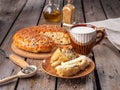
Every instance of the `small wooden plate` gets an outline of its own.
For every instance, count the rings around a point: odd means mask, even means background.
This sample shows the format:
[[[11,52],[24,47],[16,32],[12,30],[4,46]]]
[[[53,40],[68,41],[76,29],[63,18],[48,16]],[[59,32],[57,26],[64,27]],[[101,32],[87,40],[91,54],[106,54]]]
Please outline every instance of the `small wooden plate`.
[[[74,76],[66,77],[61,77],[56,74],[55,69],[51,66],[50,61],[50,57],[44,60],[43,61],[41,65],[41,66],[43,70],[43,71],[52,76],[60,78],[69,79],[79,78],[85,76],[89,74],[94,70],[95,66],[94,62],[89,58],[87,56],[87,58],[90,62],[90,64],[85,70],[81,71],[75,75]]]

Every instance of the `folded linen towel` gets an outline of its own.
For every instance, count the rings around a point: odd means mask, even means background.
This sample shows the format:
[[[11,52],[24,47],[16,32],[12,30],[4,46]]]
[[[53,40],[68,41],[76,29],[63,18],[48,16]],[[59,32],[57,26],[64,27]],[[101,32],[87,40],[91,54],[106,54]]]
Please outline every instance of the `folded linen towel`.
[[[120,33],[120,18],[112,18],[114,19],[110,19],[99,21],[91,22],[89,23],[99,27],[100,26],[105,27],[107,29],[114,31],[119,31]]]
[[[100,21],[92,22],[88,23],[94,25],[98,27],[105,27],[105,30],[108,38],[115,47],[120,50],[120,18],[116,18],[112,19],[109,19]]]

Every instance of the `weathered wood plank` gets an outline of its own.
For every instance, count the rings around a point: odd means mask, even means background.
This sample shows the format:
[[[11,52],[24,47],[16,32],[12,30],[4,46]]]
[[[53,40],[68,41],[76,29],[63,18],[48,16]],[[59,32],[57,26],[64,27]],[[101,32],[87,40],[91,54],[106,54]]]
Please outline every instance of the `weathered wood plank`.
[[[97,70],[100,82],[101,88],[103,90],[109,90],[107,89],[111,90],[113,89],[115,90],[119,90],[120,88],[119,86],[120,84],[119,80],[120,81],[118,78],[120,74],[119,69],[119,64],[118,66],[119,61],[119,57],[120,57],[118,50],[117,52],[116,50],[111,43],[106,40],[103,42],[107,44],[104,46],[105,45],[101,46],[97,46],[94,50],[95,57],[96,61]],[[117,1],[106,0],[102,0],[103,7],[106,14],[107,18],[111,18],[120,17],[120,10],[119,5],[120,7],[120,1],[116,0]],[[102,55],[104,51],[104,53],[106,54]],[[110,83],[111,82],[113,83]]]
[[[75,14],[74,12],[75,16],[75,22],[78,23],[84,23],[84,18],[83,11],[83,7],[81,2],[83,1],[81,0],[74,0],[76,1],[73,0],[73,3],[72,3],[75,7]]]
[[[2,79],[9,76],[17,74],[20,69],[19,67],[16,67],[16,65],[14,65],[11,61],[7,59],[2,56],[1,55],[0,62],[0,79]],[[9,90],[7,89],[12,90],[14,90],[17,82],[17,79],[13,80],[13,81],[9,83],[3,84],[0,85],[0,90]],[[6,86],[7,86],[7,87],[6,88]]]
[[[101,0],[102,2],[103,7],[106,14],[107,18],[115,18],[120,17],[120,0]]]
[[[92,74],[88,75],[88,76],[76,79],[58,79],[57,90],[92,90],[96,88],[96,86],[94,86],[93,82],[94,84],[95,80],[94,76],[95,75]]]
[[[0,0],[0,44],[7,33],[14,22],[17,17],[24,6],[27,0],[11,0],[13,1],[9,0]]]
[[[26,0],[18,0],[20,1],[16,0],[13,1],[9,0],[1,0],[0,3],[0,43],[2,43],[3,39],[7,33],[14,22],[16,18],[19,14],[19,13],[22,9],[24,6],[26,2]],[[3,56],[1,56],[0,61],[0,79],[16,74],[20,69],[19,67],[15,67],[17,66],[15,65],[10,61],[7,59],[3,58]],[[17,82],[17,80],[15,80],[15,81],[5,85],[1,85],[0,88],[0,90],[14,90]],[[4,48],[5,45],[1,45],[1,48]],[[9,54],[9,49],[5,52],[8,52]],[[5,44],[8,45],[9,48],[10,44],[9,44]]]
[[[119,52],[116,50],[117,49],[112,46],[110,42],[107,41],[109,40],[104,40],[103,44],[101,45],[99,45],[94,48],[94,52],[96,63],[96,67],[99,78],[100,83],[101,87],[102,90],[114,90],[112,89],[117,90],[119,90],[120,88],[120,77],[119,79],[120,73],[120,68],[119,70],[120,66],[119,64],[120,62],[120,57],[119,59],[120,55]]]
[[[84,9],[86,21],[87,22],[95,21],[102,20],[106,19],[105,15],[99,0],[83,0]]]

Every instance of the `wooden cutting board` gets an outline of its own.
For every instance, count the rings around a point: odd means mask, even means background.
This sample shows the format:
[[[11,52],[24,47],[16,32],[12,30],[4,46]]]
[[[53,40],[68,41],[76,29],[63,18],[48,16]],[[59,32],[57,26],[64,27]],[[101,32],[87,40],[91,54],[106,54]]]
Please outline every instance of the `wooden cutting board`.
[[[13,51],[15,53],[23,57],[28,58],[40,60],[42,60],[46,58],[51,56],[54,51],[54,50],[48,53],[33,53],[22,50],[18,48],[13,44],[12,43],[11,48]]]

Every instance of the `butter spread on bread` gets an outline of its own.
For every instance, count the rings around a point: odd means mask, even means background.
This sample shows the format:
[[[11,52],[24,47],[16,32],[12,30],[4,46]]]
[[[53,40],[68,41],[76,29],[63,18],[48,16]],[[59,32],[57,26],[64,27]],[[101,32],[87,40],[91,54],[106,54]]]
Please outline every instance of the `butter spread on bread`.
[[[60,63],[62,64],[55,67],[56,73],[60,76],[70,76],[74,75],[80,71],[80,70],[84,70],[89,64],[89,62],[85,56],[81,56],[79,57],[74,59],[66,62]]]

